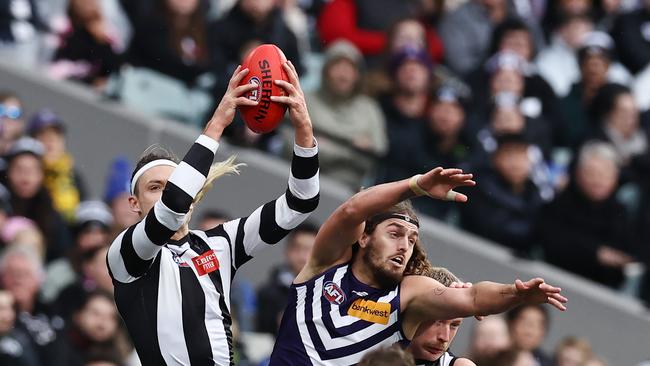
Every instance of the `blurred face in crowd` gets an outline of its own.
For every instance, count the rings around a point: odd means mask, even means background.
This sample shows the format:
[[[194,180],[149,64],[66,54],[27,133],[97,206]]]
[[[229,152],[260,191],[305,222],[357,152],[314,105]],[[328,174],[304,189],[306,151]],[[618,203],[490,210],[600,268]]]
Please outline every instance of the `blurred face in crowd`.
[[[293,234],[290,241],[287,245],[286,252],[286,259],[294,274],[298,274],[306,264],[312,249],[316,237],[315,233],[304,231],[300,231]]]
[[[582,77],[582,81],[586,87],[597,88],[603,85],[607,82],[607,74],[610,64],[609,59],[603,56],[595,54],[587,55],[580,66]]]
[[[120,229],[120,230],[125,229],[138,222],[140,217],[135,212],[131,210],[129,203],[129,195],[126,191],[116,197],[111,202],[111,209],[116,227]]]
[[[106,256],[109,248],[106,246],[95,252],[94,256],[89,260],[83,263],[83,271],[86,276],[94,281],[100,289],[112,293],[113,289],[112,281],[110,277],[106,263]]]
[[[573,49],[578,49],[581,45],[586,35],[593,30],[593,23],[585,18],[574,18],[566,24],[560,29],[560,35],[563,40],[568,45]]]
[[[607,366],[603,361],[597,358],[590,358],[586,363],[585,362],[583,366]]]
[[[101,17],[101,9],[99,5],[97,0],[70,0],[70,7],[73,13],[80,21],[85,22],[91,21]]]
[[[189,16],[193,14],[199,4],[199,0],[166,0],[167,5],[170,12],[177,15],[182,16]]]
[[[0,102],[0,108],[3,112],[0,116],[0,121],[2,136],[2,140],[12,142],[22,135],[24,128],[23,111],[21,102],[17,98],[11,97]]]
[[[473,356],[487,357],[492,356],[501,351],[509,348],[511,344],[506,322],[501,317],[495,316],[489,316],[480,322],[476,322],[473,334],[470,342]]]
[[[93,296],[79,312],[75,314],[75,322],[83,334],[87,336],[92,342],[103,342],[108,341],[114,337],[118,328],[117,313],[115,306],[112,301],[103,296]]]
[[[546,334],[545,320],[545,314],[539,309],[535,307],[526,307],[510,325],[511,338],[514,346],[518,349],[526,351],[533,351],[540,346]]]
[[[326,76],[326,83],[327,87],[331,93],[338,97],[346,97],[352,95],[359,80],[359,72],[357,66],[352,61],[342,58],[331,63],[327,68],[325,78]]]
[[[241,9],[247,14],[255,21],[260,22],[264,20],[270,13],[275,5],[274,0],[240,0]]]
[[[140,219],[144,218],[148,212],[152,209],[155,203],[161,198],[163,190],[174,169],[172,166],[156,166],[145,171],[140,177],[136,183],[137,189],[135,196],[130,196],[129,201],[131,209],[133,212],[137,213]]]
[[[39,158],[31,154],[21,154],[21,155],[14,157],[9,165],[8,174],[8,181],[13,191],[19,198],[26,199],[34,197],[41,188],[44,178],[44,174],[42,164]]]
[[[410,47],[424,49],[426,46],[426,39],[425,30],[421,23],[414,19],[408,19],[398,23],[395,27],[392,38],[390,41],[391,46],[390,50],[392,54],[406,47]]]
[[[198,226],[200,231],[201,230],[206,231],[216,227],[217,226],[226,222],[228,220],[224,217],[207,217],[202,219]]]
[[[607,120],[607,125],[620,133],[623,137],[628,138],[632,137],[635,132],[637,132],[639,125],[639,114],[637,106],[633,96],[630,94],[621,94],[616,98],[613,109],[610,113]]]
[[[425,322],[420,325],[409,346],[409,351],[413,354],[414,358],[431,361],[436,361],[447,351],[457,332],[462,322],[462,318],[447,320],[440,320]]]
[[[513,52],[517,54],[526,60],[531,61],[533,54],[533,47],[532,40],[531,36],[529,32],[524,30],[513,30],[506,33],[503,37],[499,46],[499,51],[504,51],[508,50]]]
[[[586,360],[588,360],[590,356],[590,352],[583,348],[569,345],[559,349],[556,356],[556,360],[557,366],[583,366]]]
[[[616,165],[613,161],[596,156],[592,156],[590,159],[586,159],[578,166],[576,174],[577,183],[583,193],[589,199],[596,202],[602,201],[610,197],[615,191],[618,181],[618,169]]]
[[[4,267],[0,276],[2,286],[13,295],[16,302],[22,311],[30,311],[40,287],[41,281],[41,275],[40,270],[34,262],[25,256],[14,252],[9,258],[5,258]]]
[[[457,135],[463,126],[465,118],[465,114],[461,105],[455,101],[435,101],[431,108],[429,115],[429,125],[432,132],[439,136],[448,137]]]
[[[531,163],[528,154],[528,145],[521,143],[506,143],[495,151],[493,158],[494,169],[509,183],[514,186],[521,186],[526,182],[530,174]]]
[[[515,134],[523,131],[526,123],[525,118],[517,108],[513,107],[502,107],[497,109],[493,112],[491,126],[492,129],[495,134]]]
[[[512,366],[534,366],[538,365],[538,364],[534,357],[531,353],[527,352],[519,352],[518,356],[512,364]]]
[[[515,70],[509,69],[503,69],[497,70],[492,77],[490,85],[491,87],[491,91],[493,96],[499,93],[504,92],[509,92],[514,94],[518,96],[522,96],[524,91],[524,79],[522,75]]]
[[[47,127],[38,132],[35,137],[44,145],[45,151],[44,160],[54,160],[60,157],[64,154],[66,150],[65,143],[65,137],[63,133],[58,129],[54,127]]]
[[[413,94],[426,93],[429,85],[430,78],[430,72],[428,67],[420,62],[415,60],[407,60],[401,64],[397,70],[396,79],[397,83],[397,87],[402,93]]]
[[[105,245],[109,243],[109,235],[108,231],[104,228],[97,225],[91,225],[78,235],[76,245],[79,250],[83,252]]]
[[[14,308],[14,299],[10,292],[0,290],[0,336],[1,336],[9,332],[13,328],[16,316]]]
[[[561,0],[559,3],[560,8],[563,13],[570,14],[582,14],[590,10],[592,6],[592,0]]]

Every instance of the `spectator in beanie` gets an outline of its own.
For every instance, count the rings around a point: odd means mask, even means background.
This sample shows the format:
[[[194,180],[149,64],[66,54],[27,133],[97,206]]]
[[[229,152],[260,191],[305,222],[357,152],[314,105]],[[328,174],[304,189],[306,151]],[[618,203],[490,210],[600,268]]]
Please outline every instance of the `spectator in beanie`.
[[[636,74],[645,69],[650,62],[650,31],[647,25],[650,20],[650,0],[643,0],[643,6],[637,10],[620,16],[615,23],[611,33],[614,38],[616,44],[616,48],[620,57],[621,61],[632,73]]]
[[[319,142],[321,171],[324,175],[332,177],[356,190],[361,186],[364,178],[373,171],[376,159],[385,153],[388,145],[384,117],[380,107],[374,100],[360,93],[360,87],[363,69],[363,59],[357,48],[347,41],[340,40],[332,44],[325,52],[325,63],[322,70],[321,87],[315,92],[308,94],[306,98],[316,137]]]
[[[45,171],[44,185],[48,190],[53,201],[54,208],[70,223],[74,220],[75,211],[80,201],[84,199],[86,190],[79,171],[75,166],[74,157],[67,151],[65,133],[65,126],[62,120],[53,112],[49,110],[41,110],[32,117],[28,124],[27,133],[43,144],[44,148],[43,162]]]
[[[619,169],[617,164],[618,158],[614,149],[610,144],[602,142],[588,142],[582,147],[578,156],[573,179],[567,188],[553,202],[543,209],[538,232],[539,242],[543,244],[545,259],[549,262],[565,269],[614,288],[618,287],[623,279],[623,267],[634,260],[629,254],[632,250],[630,223],[625,208],[614,198],[618,182]]]
[[[104,202],[109,206],[113,219],[113,226],[111,229],[111,238],[113,238],[122,231],[132,225],[137,223],[138,219],[137,215],[130,208],[128,203],[130,178],[132,170],[131,164],[127,158],[119,156],[115,158],[112,162],[107,175],[106,182],[106,186],[104,196]]]
[[[511,337],[513,348],[517,350],[531,353],[539,366],[552,366],[554,365],[550,357],[543,352],[540,347],[543,342],[549,327],[549,317],[547,309],[542,305],[528,305],[515,308],[506,313],[506,317]]]
[[[25,137],[16,141],[6,156],[7,166],[7,175],[2,177],[4,183],[11,195],[11,202],[14,215],[26,217],[35,221],[46,240],[46,258],[48,262],[64,256],[71,242],[70,234],[63,218],[54,208],[50,194],[44,184],[45,176],[43,157],[45,149],[41,143],[29,137]]]
[[[39,366],[40,364],[32,344],[27,334],[22,330],[15,327],[16,317],[15,305],[13,295],[9,292],[4,290],[0,290],[0,364],[4,365],[21,366]]]
[[[25,126],[23,105],[18,96],[10,92],[0,91],[0,154],[5,154],[14,142],[23,135]]]

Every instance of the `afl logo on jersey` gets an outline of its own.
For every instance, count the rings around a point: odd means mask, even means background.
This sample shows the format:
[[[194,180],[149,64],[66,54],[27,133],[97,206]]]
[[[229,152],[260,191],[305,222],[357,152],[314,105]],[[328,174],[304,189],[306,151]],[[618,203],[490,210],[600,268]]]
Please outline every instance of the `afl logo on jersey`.
[[[323,289],[323,295],[331,304],[340,305],[344,302],[346,298],[344,293],[340,287],[332,281],[329,281],[324,284]]]

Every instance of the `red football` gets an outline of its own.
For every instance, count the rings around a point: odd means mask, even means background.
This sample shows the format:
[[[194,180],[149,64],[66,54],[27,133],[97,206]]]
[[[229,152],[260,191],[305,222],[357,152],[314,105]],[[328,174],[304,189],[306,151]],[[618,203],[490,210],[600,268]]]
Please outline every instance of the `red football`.
[[[286,111],[286,105],[269,100],[271,96],[281,96],[285,94],[283,89],[275,84],[274,81],[279,79],[288,81],[288,78],[282,66],[287,60],[283,52],[276,46],[272,44],[263,44],[253,49],[246,57],[241,68],[248,68],[249,72],[242,81],[242,85],[248,83],[255,83],[259,87],[250,92],[247,97],[252,100],[259,101],[258,105],[253,107],[247,106],[240,107],[240,111],[247,126],[253,131],[259,133],[266,133],[272,131],[279,123],[283,117]]]

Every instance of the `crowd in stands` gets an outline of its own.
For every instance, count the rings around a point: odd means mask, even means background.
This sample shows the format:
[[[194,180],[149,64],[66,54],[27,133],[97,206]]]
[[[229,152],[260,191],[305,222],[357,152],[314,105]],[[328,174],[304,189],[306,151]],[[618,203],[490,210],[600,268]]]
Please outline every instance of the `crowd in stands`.
[[[276,43],[300,72],[320,151],[321,173],[353,191],[373,184],[407,178],[437,166],[458,167],[474,173],[478,186],[468,191],[469,204],[461,206],[431,199],[414,202],[420,211],[511,249],[516,256],[545,261],[616,290],[634,282],[632,295],[650,303],[650,275],[639,278],[639,268],[650,267],[650,0],[4,0],[0,0],[0,58],[28,67],[41,68],[50,78],[72,80],[126,104],[142,77],[156,87],[138,91],[138,105],[163,100],[169,110],[144,109],[196,125],[206,117],[172,96],[207,97],[206,113],[223,93],[230,74],[251,48],[264,43]],[[11,85],[0,85],[0,249],[0,365],[137,365],[136,358],[111,297],[112,286],[104,258],[111,238],[138,219],[127,204],[131,165],[127,159],[117,156],[109,171],[103,200],[88,198],[82,174],[66,146],[66,125],[53,110],[43,109],[27,117],[21,97],[11,92]],[[544,307],[529,307],[476,323],[467,355],[473,360],[496,359],[495,365],[605,366],[585,339],[567,336],[550,356],[539,350],[550,322]],[[274,269],[258,292],[244,284],[233,290],[233,305],[240,330],[275,334],[291,281],[304,264],[318,228],[303,225],[286,240],[286,263]],[[278,156],[288,156],[292,144],[284,128],[265,135],[254,134],[239,121],[225,133],[232,144],[257,148]],[[216,210],[203,216],[201,226],[210,228],[228,218]],[[246,351],[238,349],[241,364],[246,364]],[[49,106],[28,106],[33,110]]]

